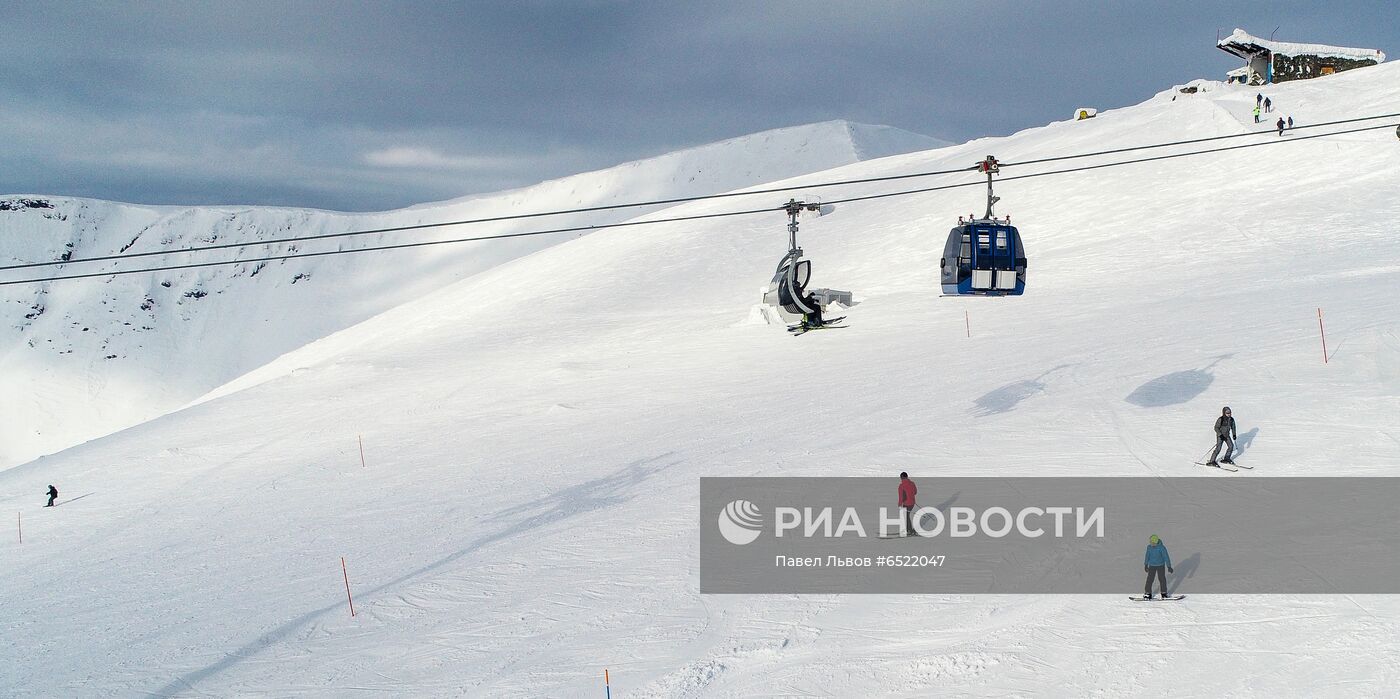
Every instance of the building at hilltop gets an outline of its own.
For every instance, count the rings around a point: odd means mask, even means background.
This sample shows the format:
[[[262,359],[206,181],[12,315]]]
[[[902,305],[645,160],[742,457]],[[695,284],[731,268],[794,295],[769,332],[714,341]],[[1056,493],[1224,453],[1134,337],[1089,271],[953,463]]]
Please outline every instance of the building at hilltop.
[[[1385,54],[1381,50],[1274,41],[1252,36],[1237,27],[1231,35],[1218,41],[1217,47],[1246,61],[1245,66],[1227,73],[1227,81],[1258,85],[1319,77],[1347,70],[1379,64],[1385,60]]]

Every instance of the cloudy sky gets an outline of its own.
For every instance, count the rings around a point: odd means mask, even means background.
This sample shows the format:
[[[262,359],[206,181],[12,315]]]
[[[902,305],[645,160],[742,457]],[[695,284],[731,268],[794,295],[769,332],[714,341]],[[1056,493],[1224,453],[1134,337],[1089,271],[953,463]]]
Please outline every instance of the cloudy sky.
[[[1393,0],[1314,2],[1088,2],[1076,0],[927,0],[920,2],[638,2],[501,0],[497,2],[27,2],[0,0],[0,193],[41,193],[172,204],[233,203],[376,210],[516,186],[766,129],[839,118],[898,127],[954,141],[1002,134],[1064,118],[1077,106],[1108,108],[1136,103],[1165,88],[1198,77],[1220,78],[1239,61],[1213,47],[1216,35],[1240,26],[1259,36],[1383,49],[1400,60],[1400,28]]]

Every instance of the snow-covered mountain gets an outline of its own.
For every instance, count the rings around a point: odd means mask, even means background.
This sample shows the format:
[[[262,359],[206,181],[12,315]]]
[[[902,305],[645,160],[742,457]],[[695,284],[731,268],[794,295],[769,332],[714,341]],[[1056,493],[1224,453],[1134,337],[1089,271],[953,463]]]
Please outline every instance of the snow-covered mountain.
[[[1386,696],[1399,682],[1400,597],[1383,596],[1196,595],[1173,605],[1127,603],[1121,595],[698,595],[698,479],[703,476],[889,476],[905,470],[929,483],[944,475],[1144,476],[1395,475],[1400,459],[1400,263],[1400,142],[1385,130],[1062,175],[1005,181],[996,191],[1022,232],[1031,262],[1028,294],[1017,299],[940,299],[937,264],[950,224],[982,203],[980,186],[846,204],[801,228],[817,284],[856,291],[847,329],[794,337],[746,319],[787,242],[780,214],[607,230],[493,267],[307,345],[224,387],[210,400],[0,474],[0,513],[22,510],[25,542],[0,539],[0,625],[13,641],[0,650],[0,695],[598,697],[606,668],[616,697],[781,696]],[[843,180],[965,166],[990,153],[1008,161],[1256,130],[1285,141],[1251,119],[1256,89],[1201,82],[1195,95],[1168,91],[1140,105],[969,144],[842,167],[814,177]],[[1268,88],[1276,108],[1300,125],[1400,110],[1400,65],[1385,65]],[[1211,473],[1194,466],[1222,404],[1233,406],[1249,473]],[[667,215],[733,210],[723,199],[673,208]],[[53,511],[39,508],[46,483],[57,483],[67,501]],[[1321,361],[1317,308],[1325,309],[1331,361]],[[904,188],[871,184],[839,190],[847,197]],[[358,615],[346,611],[347,579]]]
[[[134,424],[185,404],[210,389],[302,345],[482,270],[581,235],[574,233],[369,254],[290,260],[87,280],[0,287],[0,397],[0,469]],[[719,192],[892,154],[938,147],[947,143],[894,128],[832,121],[759,133],[510,191],[372,214],[252,207],[156,207],[37,195],[0,197],[0,265],[143,252],[612,204]],[[120,266],[151,266],[546,229],[622,220],[639,214],[633,209],[463,227],[428,229],[303,243],[134,260]],[[116,262],[0,272],[0,280],[116,269]]]

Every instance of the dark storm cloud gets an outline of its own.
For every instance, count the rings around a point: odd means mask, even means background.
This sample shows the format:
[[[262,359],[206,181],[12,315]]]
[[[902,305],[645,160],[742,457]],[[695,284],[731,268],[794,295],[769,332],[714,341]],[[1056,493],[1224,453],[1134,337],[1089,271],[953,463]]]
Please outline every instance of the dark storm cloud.
[[[1077,105],[1106,108],[1135,103],[1177,82],[1223,75],[1236,61],[1212,47],[1216,31],[1240,26],[1266,36],[1278,25],[1280,38],[1400,50],[1386,2],[1316,3],[907,2],[565,3],[69,3],[10,4],[4,14],[0,59],[0,191],[69,194],[160,203],[253,203],[376,209],[514,186],[763,129],[837,118],[887,124],[952,140],[1002,134],[1064,118]]]

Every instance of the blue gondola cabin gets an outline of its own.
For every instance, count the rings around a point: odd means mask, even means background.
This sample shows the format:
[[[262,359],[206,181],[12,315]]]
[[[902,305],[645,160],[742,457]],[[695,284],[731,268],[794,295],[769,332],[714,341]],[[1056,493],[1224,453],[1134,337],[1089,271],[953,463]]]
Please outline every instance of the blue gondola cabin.
[[[1024,294],[1027,262],[1019,233],[1006,219],[976,219],[961,223],[950,232],[940,264],[942,288],[944,295],[982,295],[995,296]]]

